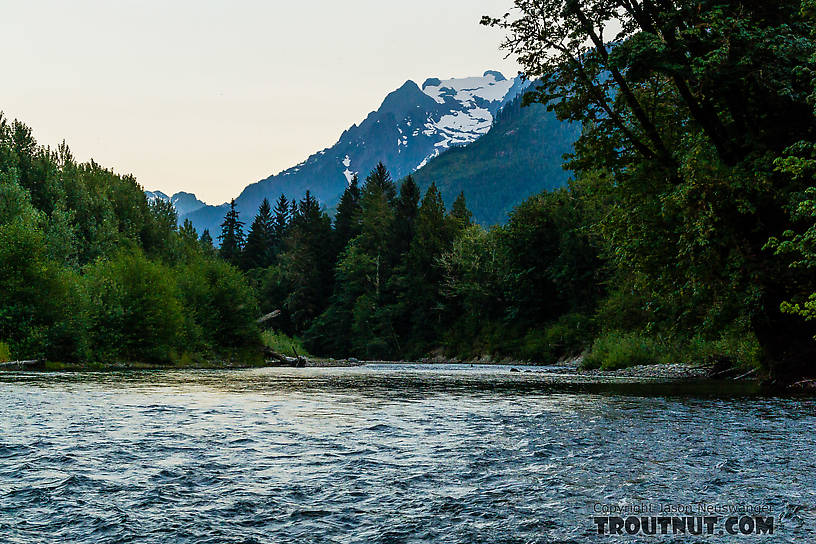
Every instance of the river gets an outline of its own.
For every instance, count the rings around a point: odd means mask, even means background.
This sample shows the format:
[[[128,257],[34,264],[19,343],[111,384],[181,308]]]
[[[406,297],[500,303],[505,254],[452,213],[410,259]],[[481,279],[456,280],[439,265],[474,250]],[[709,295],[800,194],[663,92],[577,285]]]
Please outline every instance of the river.
[[[351,368],[95,373],[0,373],[0,543],[43,542],[116,543],[319,543],[750,542],[816,542],[816,399],[765,396],[746,385],[638,385],[577,379],[552,369],[510,372],[507,367],[476,366],[373,365]],[[703,503],[718,508],[763,507],[774,522],[774,535],[597,536],[597,519],[605,509],[649,505],[697,505]]]

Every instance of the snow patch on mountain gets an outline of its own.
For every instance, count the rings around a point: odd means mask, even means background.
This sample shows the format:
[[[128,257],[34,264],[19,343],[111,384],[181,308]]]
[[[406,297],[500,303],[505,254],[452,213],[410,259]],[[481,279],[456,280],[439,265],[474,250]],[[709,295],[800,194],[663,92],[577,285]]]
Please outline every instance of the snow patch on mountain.
[[[444,104],[451,98],[459,102],[465,107],[472,106],[477,99],[494,102],[503,100],[513,85],[514,81],[505,79],[499,72],[489,71],[481,77],[454,78],[445,80],[433,79],[427,80],[423,86],[423,92],[440,104]]]
[[[353,179],[357,172],[352,172],[350,169],[351,164],[351,160],[348,154],[346,154],[344,159],[343,159],[342,163],[345,168],[343,174],[345,177],[348,185],[350,185]]]

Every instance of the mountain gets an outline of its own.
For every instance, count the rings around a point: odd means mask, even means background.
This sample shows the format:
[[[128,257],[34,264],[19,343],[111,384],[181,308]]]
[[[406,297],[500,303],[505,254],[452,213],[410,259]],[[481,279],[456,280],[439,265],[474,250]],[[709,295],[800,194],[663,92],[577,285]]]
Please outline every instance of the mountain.
[[[171,202],[178,214],[180,218],[185,215],[196,211],[208,205],[200,200],[193,194],[185,192],[179,192],[170,197],[160,191],[145,191],[148,202],[152,202],[157,199]]]
[[[568,180],[570,173],[562,168],[563,156],[572,151],[574,143],[580,135],[580,125],[561,122],[540,103],[522,107],[522,96],[517,96],[501,110],[489,132],[470,145],[450,149],[413,174],[414,179],[423,190],[435,181],[447,206],[463,191],[470,209],[476,221],[486,226],[505,222],[510,211],[530,195],[564,186]]]
[[[394,178],[398,179],[423,167],[446,150],[471,144],[490,131],[498,111],[524,90],[526,84],[521,78],[507,79],[499,72],[489,71],[480,77],[441,80],[436,78],[426,79],[421,88],[411,80],[385,97],[379,109],[371,113],[360,123],[345,130],[335,145],[316,153],[303,162],[278,174],[247,186],[235,200],[237,208],[245,222],[251,221],[264,197],[273,202],[280,194],[300,199],[308,189],[327,207],[333,207],[355,173],[362,179],[382,160]],[[225,213],[224,205],[203,207],[180,215],[180,219],[190,218],[200,233],[206,227],[215,235]]]

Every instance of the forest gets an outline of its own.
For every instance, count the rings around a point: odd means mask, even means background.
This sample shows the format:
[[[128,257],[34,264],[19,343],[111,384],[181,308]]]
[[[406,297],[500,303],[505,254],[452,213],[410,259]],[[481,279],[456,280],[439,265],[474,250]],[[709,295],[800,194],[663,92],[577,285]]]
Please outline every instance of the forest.
[[[709,362],[756,368],[780,378],[815,374],[816,353],[816,112],[816,1],[763,2],[681,1],[515,0],[515,9],[501,18],[485,17],[482,23],[505,31],[504,50],[517,57],[534,84],[524,101],[545,104],[562,119],[581,124],[582,134],[564,166],[575,173],[567,188],[535,195],[516,208],[504,224],[486,229],[473,223],[463,193],[448,211],[434,183],[423,195],[412,177],[393,181],[384,164],[346,188],[333,219],[309,192],[299,201],[264,202],[248,224],[232,208],[218,233],[196,233],[189,222],[179,225],[173,208],[162,200],[148,203],[137,181],[94,164],[77,164],[64,143],[55,150],[37,145],[25,124],[0,120],[0,357],[169,363],[260,358],[263,341],[258,316],[281,310],[262,326],[299,339],[317,356],[399,360],[439,354],[457,358],[512,358],[540,363],[583,354],[584,366],[609,368],[669,362]]]

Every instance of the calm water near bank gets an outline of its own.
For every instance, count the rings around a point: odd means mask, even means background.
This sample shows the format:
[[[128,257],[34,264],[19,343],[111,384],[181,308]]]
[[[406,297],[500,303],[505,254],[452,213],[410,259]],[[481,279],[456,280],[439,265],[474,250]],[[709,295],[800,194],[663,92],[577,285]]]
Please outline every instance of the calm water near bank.
[[[506,367],[476,366],[373,365],[351,368],[269,369],[234,371],[168,371],[116,373],[0,373],[0,542],[169,543],[388,542],[492,543],[509,542],[816,542],[816,403],[814,399],[764,396],[751,384],[632,384],[561,375],[556,368],[513,373]],[[691,505],[701,503],[767,506],[776,520],[774,536],[620,537],[594,535],[593,510],[599,506],[645,504]]]

